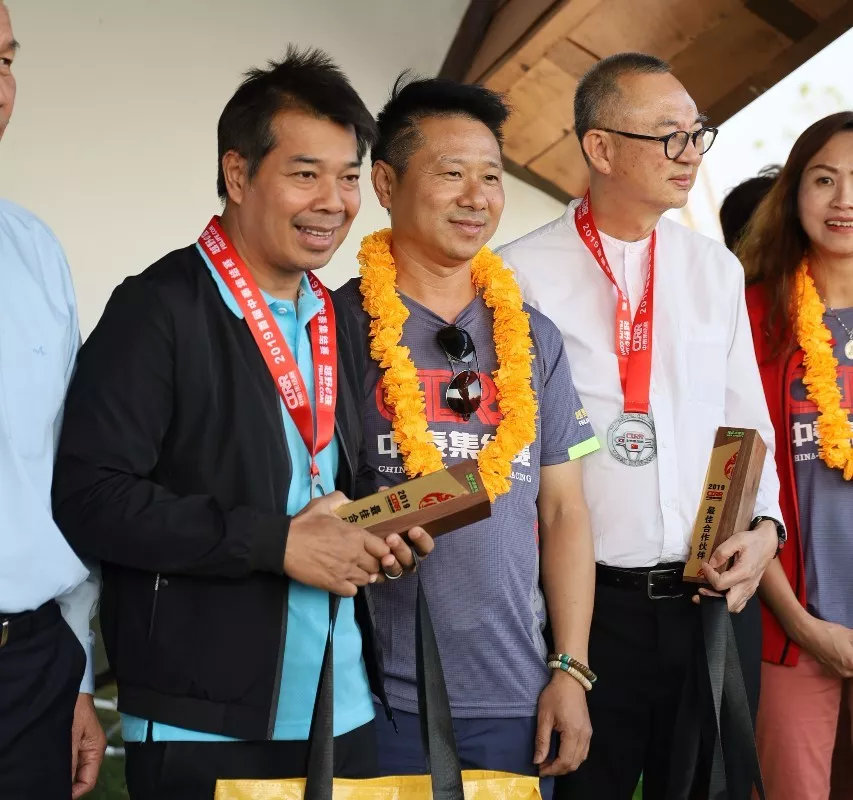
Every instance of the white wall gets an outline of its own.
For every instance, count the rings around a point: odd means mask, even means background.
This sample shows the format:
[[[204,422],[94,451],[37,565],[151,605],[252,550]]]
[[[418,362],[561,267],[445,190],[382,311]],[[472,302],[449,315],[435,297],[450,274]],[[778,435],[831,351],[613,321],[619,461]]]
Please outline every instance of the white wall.
[[[37,212],[54,230],[67,250],[76,286],[84,336],[93,328],[113,287],[127,274],[136,273],[170,250],[190,243],[219,206],[215,191],[216,161],[216,120],[246,68],[282,54],[288,42],[323,47],[339,62],[374,113],[380,108],[397,73],[407,66],[429,75],[436,73],[468,4],[467,0],[146,0],[7,0],[16,37],[23,44],[14,68],[18,79],[18,98],[12,122],[0,146],[0,194]],[[507,210],[494,244],[510,240],[562,213],[562,206],[540,192],[507,177]],[[337,286],[356,272],[355,255],[362,235],[388,224],[365,175],[362,180],[363,206],[348,239],[322,276],[329,286]]]

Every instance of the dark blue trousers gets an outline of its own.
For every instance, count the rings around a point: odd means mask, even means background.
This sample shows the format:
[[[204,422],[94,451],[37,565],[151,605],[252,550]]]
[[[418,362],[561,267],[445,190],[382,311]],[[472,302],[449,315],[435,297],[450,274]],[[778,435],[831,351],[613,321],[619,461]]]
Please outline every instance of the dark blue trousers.
[[[453,718],[453,726],[462,769],[480,769],[502,771],[525,775],[538,775],[538,768],[532,763],[536,725],[536,717],[494,718],[481,719]],[[418,715],[397,710],[393,714],[400,734],[395,733],[393,725],[386,719],[381,706],[376,706],[375,724],[380,775],[427,774],[427,767],[422,747]],[[540,789],[544,800],[550,800],[553,792],[553,778],[540,779]]]
[[[36,611],[10,615],[0,614],[0,622],[8,620],[8,641],[0,650],[0,799],[5,800],[67,800],[71,795],[71,733],[73,714],[86,661],[85,652],[64,620],[56,603],[51,601]],[[39,620],[36,629],[15,637],[14,632],[35,619]]]

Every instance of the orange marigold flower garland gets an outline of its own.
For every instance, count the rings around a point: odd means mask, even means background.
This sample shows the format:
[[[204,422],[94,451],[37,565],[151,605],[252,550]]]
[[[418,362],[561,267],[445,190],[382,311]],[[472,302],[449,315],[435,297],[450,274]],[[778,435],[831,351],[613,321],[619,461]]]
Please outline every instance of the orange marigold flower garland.
[[[532,347],[528,314],[523,311],[521,293],[511,271],[503,265],[502,259],[484,246],[471,262],[472,285],[483,292],[484,301],[494,314],[493,336],[498,365],[493,374],[501,419],[494,437],[478,454],[478,467],[490,500],[509,491],[512,459],[535,439],[537,406],[532,384]],[[396,267],[390,250],[391,230],[385,229],[364,237],[358,256],[364,309],[370,316],[370,354],[384,372],[382,379],[385,403],[393,415],[392,426],[394,439],[402,456],[406,474],[411,478],[437,471],[443,467],[441,455],[427,427],[424,395],[408,348],[400,345],[404,325],[409,313],[396,291]]]
[[[819,441],[819,456],[829,467],[842,470],[845,481],[853,479],[853,428],[847,413],[842,407],[842,394],[837,382],[837,372],[838,362],[833,353],[830,332],[823,321],[825,309],[808,269],[808,262],[804,259],[796,274],[794,292],[796,308],[795,331],[800,346],[804,352],[804,363],[805,371],[802,380],[806,388],[808,397],[818,408],[817,426]]]

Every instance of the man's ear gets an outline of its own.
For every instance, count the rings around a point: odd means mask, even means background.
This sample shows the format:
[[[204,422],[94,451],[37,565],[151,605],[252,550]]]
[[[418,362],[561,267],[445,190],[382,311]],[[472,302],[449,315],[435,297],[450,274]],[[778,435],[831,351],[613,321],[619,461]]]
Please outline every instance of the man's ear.
[[[392,197],[392,193],[397,181],[395,170],[391,165],[383,161],[379,160],[374,163],[371,173],[371,180],[376,195],[379,202],[382,207],[390,212]]]
[[[222,166],[227,196],[230,201],[239,205],[248,189],[249,181],[246,159],[234,150],[229,150],[222,156]]]
[[[611,174],[613,167],[614,144],[611,135],[604,131],[593,129],[585,133],[582,142],[582,148],[591,169],[605,175]]]

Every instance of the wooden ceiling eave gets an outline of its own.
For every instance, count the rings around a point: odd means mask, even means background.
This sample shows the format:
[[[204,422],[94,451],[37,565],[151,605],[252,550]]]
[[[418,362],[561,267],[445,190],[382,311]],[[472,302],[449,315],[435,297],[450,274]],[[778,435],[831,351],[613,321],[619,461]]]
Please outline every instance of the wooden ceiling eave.
[[[774,59],[763,69],[749,76],[731,90],[728,94],[706,109],[705,113],[717,123],[725,121],[792,72],[853,27],[853,3],[845,3],[844,5],[817,25],[805,36],[796,41],[783,53]],[[851,71],[853,71],[853,51],[850,55]]]
[[[585,191],[586,170],[573,128],[572,97],[578,78],[598,59],[619,51],[642,50],[668,60],[702,109],[718,125],[853,26],[853,0],[706,0],[698,5],[694,0],[473,0],[441,70],[444,76],[481,83],[505,94],[514,111],[505,129],[505,157],[508,172],[564,201]]]

